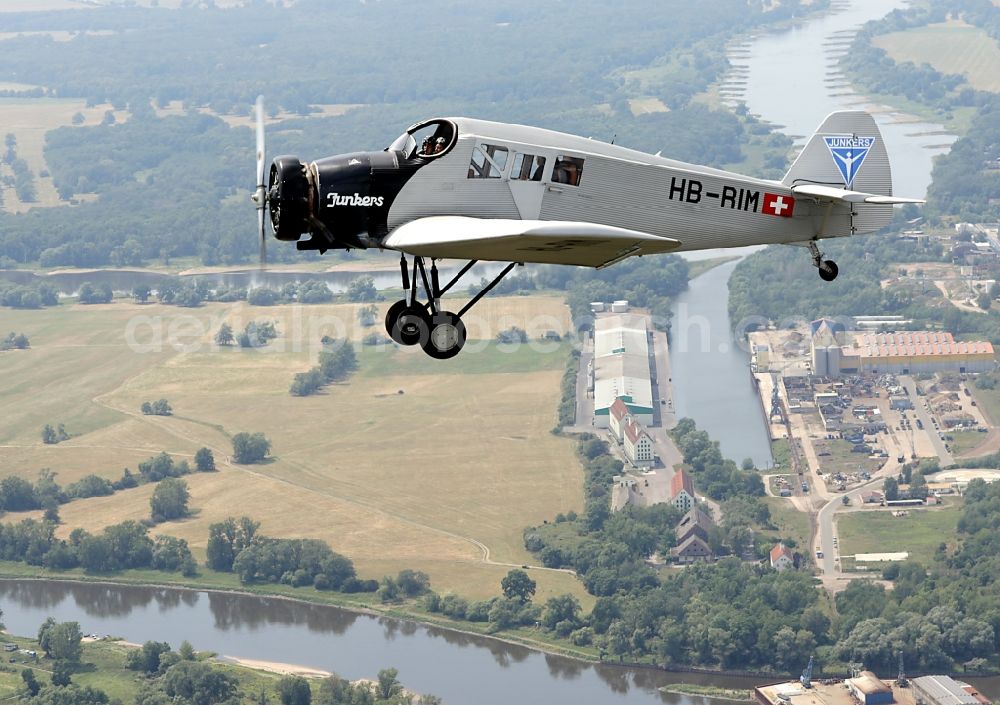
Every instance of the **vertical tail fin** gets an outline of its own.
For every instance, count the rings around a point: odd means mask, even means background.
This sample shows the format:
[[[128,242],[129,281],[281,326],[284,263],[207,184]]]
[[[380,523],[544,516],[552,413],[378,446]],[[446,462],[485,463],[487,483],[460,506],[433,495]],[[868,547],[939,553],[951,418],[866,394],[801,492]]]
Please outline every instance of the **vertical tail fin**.
[[[874,118],[865,111],[843,111],[831,113],[817,129],[781,182],[789,188],[808,184],[826,186],[887,196],[892,196],[891,169],[885,144]],[[855,214],[853,218],[854,231],[860,233],[878,230],[892,220],[893,205],[858,203],[853,206]]]

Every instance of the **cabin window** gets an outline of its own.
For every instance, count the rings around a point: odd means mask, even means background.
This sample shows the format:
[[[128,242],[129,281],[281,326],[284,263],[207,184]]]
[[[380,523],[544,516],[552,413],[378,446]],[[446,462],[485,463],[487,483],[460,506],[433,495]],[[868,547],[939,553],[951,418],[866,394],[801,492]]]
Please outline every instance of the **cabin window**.
[[[510,177],[512,180],[529,181],[541,181],[542,179],[546,161],[545,157],[527,154],[517,153],[514,158]]]
[[[565,184],[573,186],[579,186],[583,170],[584,159],[581,158],[559,155],[556,159],[553,169],[552,180],[553,183]]]
[[[496,179],[500,178],[507,164],[509,153],[507,147],[485,144],[478,144],[473,154],[468,173],[468,179]]]

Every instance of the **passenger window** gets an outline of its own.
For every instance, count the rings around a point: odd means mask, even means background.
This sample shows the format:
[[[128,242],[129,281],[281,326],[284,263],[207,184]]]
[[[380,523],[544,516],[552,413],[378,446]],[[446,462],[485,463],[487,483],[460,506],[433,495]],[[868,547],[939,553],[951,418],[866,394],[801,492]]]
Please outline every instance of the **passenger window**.
[[[468,173],[468,178],[472,179],[491,178],[500,178],[507,164],[509,153],[507,147],[485,144],[479,144],[474,151]]]
[[[575,186],[579,186],[582,175],[584,160],[581,158],[558,155],[553,169],[552,182],[557,183]]]
[[[511,172],[511,180],[534,181],[541,181],[546,161],[545,157],[519,153],[515,155]]]

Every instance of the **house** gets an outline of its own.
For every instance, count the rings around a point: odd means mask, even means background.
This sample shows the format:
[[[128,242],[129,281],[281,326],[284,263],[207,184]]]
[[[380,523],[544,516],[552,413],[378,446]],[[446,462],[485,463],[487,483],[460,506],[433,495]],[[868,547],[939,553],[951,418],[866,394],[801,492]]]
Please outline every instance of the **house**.
[[[707,543],[710,531],[715,525],[711,517],[697,505],[687,512],[678,524],[675,530],[678,546],[691,536],[697,536],[703,541]]]
[[[792,552],[782,543],[778,543],[770,550],[770,566],[779,572],[794,567],[794,558]]]
[[[617,397],[611,406],[609,412],[609,428],[619,443],[623,442],[625,425],[631,420],[631,415],[627,406],[621,398]]]
[[[882,493],[877,491],[870,491],[861,494],[863,503],[868,504],[881,504],[884,498]]]
[[[683,542],[674,548],[670,550],[670,554],[678,563],[687,564],[698,562],[706,562],[712,559],[712,554],[711,550],[706,542],[696,535],[691,535]]]
[[[681,468],[675,472],[671,481],[670,495],[672,504],[679,509],[685,512],[689,512],[695,503],[695,494],[692,480],[689,474]]]
[[[631,418],[627,418],[624,423],[624,453],[631,464],[637,467],[650,467],[654,462],[653,444],[652,439],[643,427]]]

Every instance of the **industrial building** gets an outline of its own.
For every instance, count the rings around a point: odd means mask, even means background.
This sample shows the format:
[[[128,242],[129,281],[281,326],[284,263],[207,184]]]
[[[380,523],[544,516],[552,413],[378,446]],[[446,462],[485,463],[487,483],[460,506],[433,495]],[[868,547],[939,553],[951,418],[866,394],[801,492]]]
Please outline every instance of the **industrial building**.
[[[811,682],[808,687],[799,680],[770,685],[755,687],[753,694],[755,702],[759,705],[858,705],[859,701],[855,690],[851,689],[848,682],[824,680]],[[901,705],[915,705],[912,692],[907,688],[899,688],[888,692],[890,700],[884,702],[895,702]],[[883,693],[876,697],[886,698]],[[860,700],[862,705],[866,701]]]
[[[643,315],[624,313],[598,316],[595,320],[593,373],[594,403],[594,425],[600,428],[609,428],[611,424],[611,408],[617,399],[621,399],[634,419],[645,426],[652,426],[654,419],[651,373],[651,350],[649,340],[648,318]]]
[[[880,679],[872,671],[863,671],[857,676],[846,681],[847,688],[861,705],[888,705],[894,702],[893,692],[889,685]]]
[[[821,319],[810,324],[813,374],[823,377],[860,374],[913,374],[943,372],[974,373],[991,371],[995,366],[995,352],[990,342],[956,342],[950,332],[934,332],[858,333],[846,331],[842,325],[828,319]]]
[[[948,676],[938,675],[931,675],[912,679],[911,683],[917,705],[980,705],[980,699],[974,696],[971,689]]]

